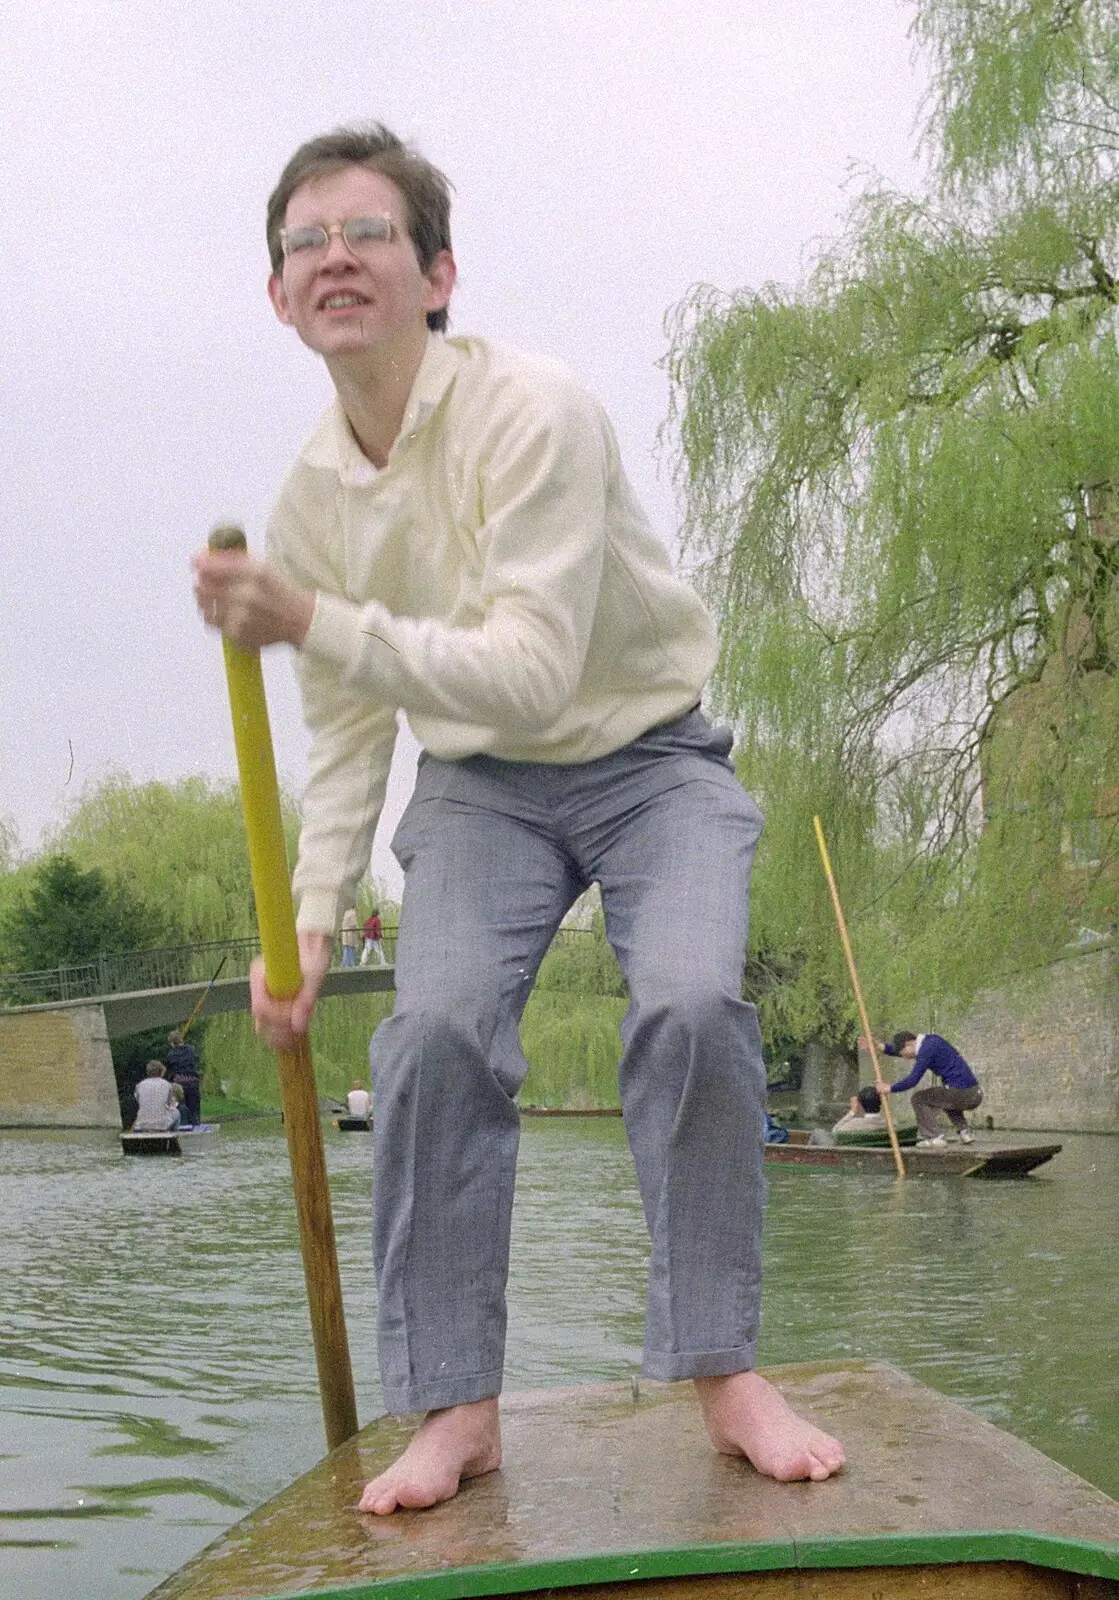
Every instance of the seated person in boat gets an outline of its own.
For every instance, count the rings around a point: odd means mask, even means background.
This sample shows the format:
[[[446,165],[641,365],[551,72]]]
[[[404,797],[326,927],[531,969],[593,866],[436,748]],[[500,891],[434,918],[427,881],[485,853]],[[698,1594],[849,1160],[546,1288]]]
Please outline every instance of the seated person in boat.
[[[368,1090],[364,1088],[360,1080],[354,1080],[351,1090],[347,1093],[347,1113],[352,1118],[368,1120],[372,1111],[372,1098]]]
[[[882,1130],[886,1129],[886,1120],[881,1108],[881,1098],[875,1085],[861,1087],[851,1098],[848,1112],[833,1125],[832,1134]]]
[[[964,1113],[978,1107],[982,1100],[982,1092],[972,1069],[960,1053],[942,1037],[931,1033],[918,1035],[900,1030],[890,1040],[879,1043],[880,1052],[913,1062],[912,1070],[903,1078],[885,1087],[887,1093],[896,1094],[913,1089],[927,1071],[941,1080],[941,1085],[918,1090],[912,1094],[911,1101],[918,1127],[917,1148],[944,1148],[947,1142],[938,1125],[938,1112],[944,1112],[961,1143],[971,1143],[975,1138]],[[866,1049],[866,1041],[860,1037],[860,1046]]]
[[[147,1064],[145,1077],[136,1084],[133,1091],[137,1106],[137,1114],[131,1132],[167,1132],[176,1130],[180,1123],[180,1112],[173,1085],[167,1080],[164,1062],[151,1059]]]
[[[311,742],[295,888],[304,985],[294,1002],[269,996],[259,964],[251,975],[255,1027],[276,1050],[297,1047],[329,965],[337,925],[367,867],[402,711],[423,748],[413,795],[392,842],[405,873],[393,1012],[372,1039],[379,1359],[387,1408],[427,1415],[399,1460],[365,1488],[361,1509],[381,1514],[451,1498],[462,1479],[499,1466],[506,1283],[524,1062],[517,1027],[539,965],[567,909],[595,882],[631,993],[619,1083],[651,1244],[643,1371],[656,1380],[692,1379],[712,1444],[778,1479],[826,1479],[842,1465],[842,1446],[795,1414],[754,1368],[759,1318],[765,1080],[755,1009],[741,998],[751,866],[763,819],[734,774],[731,731],[710,725],[699,704],[718,654],[715,625],[648,522],[624,473],[614,432],[602,408],[560,363],[445,330],[456,273],[445,175],[380,124],[316,137],[293,155],[268,203],[269,293],[277,317],[325,360],[337,397],[290,470],[271,519],[265,562],[238,551],[197,555],[195,594],[204,619],[244,648],[292,645]]]

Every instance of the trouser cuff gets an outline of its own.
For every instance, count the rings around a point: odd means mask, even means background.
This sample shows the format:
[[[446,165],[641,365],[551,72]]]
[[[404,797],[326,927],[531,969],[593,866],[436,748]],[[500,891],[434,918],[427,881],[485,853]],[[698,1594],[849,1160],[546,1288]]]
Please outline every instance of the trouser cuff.
[[[498,1369],[490,1372],[424,1382],[420,1381],[397,1387],[383,1386],[385,1408],[393,1415],[403,1415],[441,1409],[496,1397],[502,1389],[502,1370]]]
[[[752,1370],[756,1360],[756,1340],[742,1346],[727,1350],[700,1352],[646,1352],[642,1369],[642,1375],[654,1381],[672,1382],[695,1378],[728,1376],[741,1371]]]

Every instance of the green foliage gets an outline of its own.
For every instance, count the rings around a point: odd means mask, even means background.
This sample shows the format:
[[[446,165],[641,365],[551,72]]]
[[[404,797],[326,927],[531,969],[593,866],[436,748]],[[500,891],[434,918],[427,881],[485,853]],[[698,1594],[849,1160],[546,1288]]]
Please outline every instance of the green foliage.
[[[9,970],[38,970],[90,961],[102,952],[109,954],[150,944],[157,921],[153,911],[126,884],[113,880],[97,868],[84,872],[68,854],[58,853],[44,857],[27,877],[23,897],[8,906],[3,924],[4,960]]]
[[[996,184],[1016,195],[1059,190],[1081,205],[1110,204],[1104,193],[1113,179],[1119,146],[1119,105],[1114,92],[1119,76],[1119,30],[1112,0],[922,0],[915,24],[916,36],[931,50],[937,69],[929,136],[944,175],[958,192],[970,197],[977,186]]]
[[[1052,956],[1079,921],[1115,917],[1119,773],[1119,295],[1119,50],[1113,9],[1083,0],[921,0],[915,29],[938,61],[928,135],[940,188],[921,198],[874,188],[854,203],[846,229],[799,288],[722,293],[701,286],[675,312],[669,360],[687,506],[685,538],[721,627],[716,699],[740,730],[740,772],[770,818],[755,878],[753,938],[765,1028],[850,1038],[855,1016],[810,826],[822,816],[873,1010],[927,1017],[932,996],[966,997],[979,983]],[[1100,869],[1071,879],[1065,864],[1070,823],[1089,816],[1101,824]]]
[[[138,785],[118,774],[85,791],[54,843],[79,861],[96,866],[129,885],[151,905],[159,908],[161,928],[156,942],[174,944],[253,936],[257,931],[238,786],[192,776],[173,784],[154,782]],[[299,817],[294,803],[284,798],[283,811],[289,854],[294,857]]]
[[[621,1055],[620,1026],[628,1002],[618,997],[537,990],[530,998],[521,1025],[522,1047],[530,1068],[521,1093],[521,1104],[551,1108],[588,1109],[619,1106],[617,1070]]]
[[[624,997],[628,991],[614,952],[606,940],[602,912],[597,912],[589,929],[560,929],[540,967],[536,983],[537,990],[562,992],[572,994]]]
[[[618,1105],[617,1067],[621,1052],[619,1027],[627,1005],[624,981],[605,936],[600,912],[589,930],[561,930],[544,961],[522,1019],[520,1039],[531,1069],[521,1096],[523,1104],[580,1108]],[[311,1047],[319,1093],[342,1102],[355,1079],[369,1081],[369,1041],[379,1022],[391,1013],[395,996],[390,992],[320,1002],[312,1016]],[[260,1044],[246,1015],[224,1014],[208,1021],[206,1093],[215,1096],[224,1082],[226,1094],[262,1108],[279,1108],[279,1093],[273,1054]]]
[[[618,1105],[617,1068],[621,1050],[618,1030],[627,1002],[617,997],[537,990],[530,996],[521,1028],[522,1045],[531,1068],[521,1095],[522,1104],[579,1109]],[[369,1041],[378,1023],[392,1011],[392,993],[321,1001],[312,1020],[311,1046],[319,1094],[342,1103],[355,1078],[369,1083]],[[221,1014],[208,1023],[204,1092],[208,1102],[222,1094],[244,1106],[278,1110],[280,1101],[274,1054],[259,1043],[247,1014]]]

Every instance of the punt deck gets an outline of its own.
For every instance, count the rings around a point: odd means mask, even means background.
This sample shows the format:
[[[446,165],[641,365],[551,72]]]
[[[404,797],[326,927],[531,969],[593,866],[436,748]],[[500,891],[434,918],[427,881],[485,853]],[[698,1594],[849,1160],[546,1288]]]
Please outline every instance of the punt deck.
[[[1119,1503],[1027,1445],[894,1369],[873,1362],[774,1368],[767,1373],[797,1409],[845,1440],[847,1467],[824,1484],[779,1484],[710,1449],[690,1384],[616,1383],[503,1397],[504,1463],[500,1471],[466,1483],[456,1499],[429,1510],[376,1518],[356,1512],[361,1487],[398,1455],[411,1431],[408,1420],[381,1418],[235,1527],[150,1593],[148,1600],[255,1600],[275,1596],[343,1600],[455,1600],[475,1596],[530,1595],[577,1600],[933,1600],[1114,1600],[1119,1593]]]

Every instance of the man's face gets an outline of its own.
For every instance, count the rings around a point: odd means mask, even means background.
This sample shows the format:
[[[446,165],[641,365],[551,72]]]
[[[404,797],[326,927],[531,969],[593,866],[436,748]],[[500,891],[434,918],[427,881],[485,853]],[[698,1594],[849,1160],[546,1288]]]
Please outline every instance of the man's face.
[[[911,1060],[915,1060],[917,1053],[917,1044],[915,1040],[909,1040],[903,1045],[900,1053],[903,1058]]]
[[[441,252],[426,274],[420,268],[414,245],[407,233],[407,206],[397,186],[376,171],[352,165],[308,180],[294,192],[286,208],[284,227],[289,231],[313,224],[335,229],[326,248],[292,254],[285,260],[282,272],[269,278],[269,294],[280,321],[295,328],[305,345],[326,357],[386,350],[426,335],[426,314],[447,304],[454,281],[454,263],[448,252]],[[346,244],[336,227],[359,217],[379,218],[386,215],[392,220],[392,238],[354,252]]]

